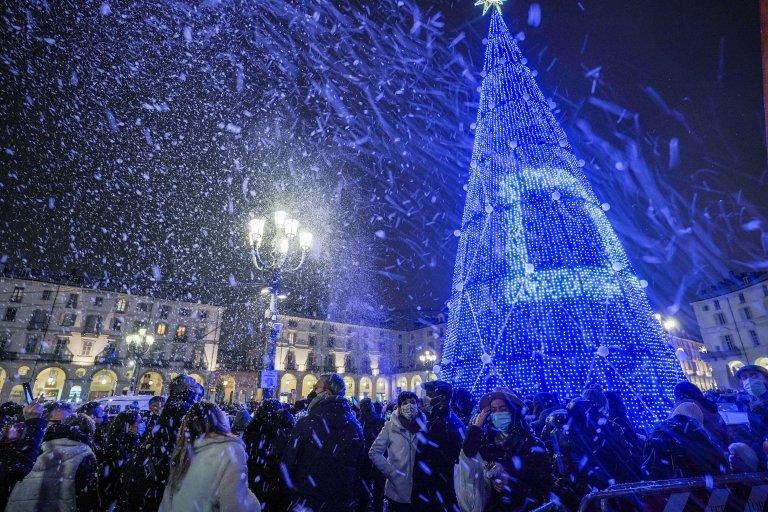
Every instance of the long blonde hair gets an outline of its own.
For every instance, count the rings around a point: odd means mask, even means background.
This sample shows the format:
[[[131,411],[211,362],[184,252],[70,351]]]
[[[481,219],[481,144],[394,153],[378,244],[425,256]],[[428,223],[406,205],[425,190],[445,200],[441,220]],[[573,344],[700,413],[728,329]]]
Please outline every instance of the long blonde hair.
[[[193,443],[202,436],[211,433],[227,436],[235,437],[231,432],[228,418],[218,406],[210,402],[201,401],[193,405],[191,409],[184,416],[178,435],[176,447],[171,459],[169,480],[168,484],[172,492],[177,490],[191,464],[194,454]]]

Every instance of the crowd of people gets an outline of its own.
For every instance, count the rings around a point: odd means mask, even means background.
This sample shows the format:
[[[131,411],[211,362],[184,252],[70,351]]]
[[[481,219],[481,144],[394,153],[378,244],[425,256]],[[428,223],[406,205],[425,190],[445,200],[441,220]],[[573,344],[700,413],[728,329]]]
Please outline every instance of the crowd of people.
[[[344,379],[339,374],[324,374],[308,397],[290,405],[271,399],[243,406],[219,405],[203,400],[203,388],[189,376],[179,376],[170,383],[169,397],[152,397],[147,412],[130,408],[109,419],[97,401],[76,408],[65,402],[33,402],[24,407],[10,402],[0,406],[0,508],[9,511],[148,511],[383,512],[521,512],[554,501],[567,510],[575,510],[585,494],[620,483],[765,471],[768,430],[768,369],[750,364],[737,374],[750,398],[747,429],[729,430],[713,400],[687,381],[674,388],[675,404],[670,415],[648,433],[636,428],[628,417],[620,395],[593,384],[568,401],[548,392],[522,398],[509,389],[495,389],[476,402],[471,393],[439,380],[425,383],[425,397],[403,390],[392,404],[346,398]],[[620,510],[631,510],[632,503],[623,503]]]

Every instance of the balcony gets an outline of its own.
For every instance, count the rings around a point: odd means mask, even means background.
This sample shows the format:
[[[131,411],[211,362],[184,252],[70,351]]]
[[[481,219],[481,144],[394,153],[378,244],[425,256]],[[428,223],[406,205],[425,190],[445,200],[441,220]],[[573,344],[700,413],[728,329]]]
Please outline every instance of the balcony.
[[[42,353],[37,355],[37,360],[43,362],[54,362],[71,363],[73,359],[73,354],[53,353]]]
[[[0,350],[0,360],[5,361],[18,359],[18,353],[4,350]]]
[[[122,364],[122,359],[116,354],[107,354],[103,355],[99,355],[94,357],[94,364],[108,365],[112,365],[114,366]]]

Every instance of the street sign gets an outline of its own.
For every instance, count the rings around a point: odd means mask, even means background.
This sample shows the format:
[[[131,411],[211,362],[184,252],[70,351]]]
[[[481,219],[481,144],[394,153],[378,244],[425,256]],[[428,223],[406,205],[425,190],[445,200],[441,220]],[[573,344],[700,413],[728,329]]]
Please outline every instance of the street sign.
[[[277,387],[278,376],[277,371],[273,370],[263,370],[261,373],[260,387],[264,389],[269,388],[273,389]]]

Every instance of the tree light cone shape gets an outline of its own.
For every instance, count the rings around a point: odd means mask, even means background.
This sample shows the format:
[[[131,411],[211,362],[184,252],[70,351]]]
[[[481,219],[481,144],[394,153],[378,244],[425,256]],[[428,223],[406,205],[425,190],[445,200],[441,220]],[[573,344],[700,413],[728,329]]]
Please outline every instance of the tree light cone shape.
[[[277,229],[283,229],[285,222],[288,218],[288,212],[281,210],[275,211],[274,217],[275,225]]]
[[[595,383],[620,393],[633,420],[646,427],[668,416],[673,386],[684,377],[659,322],[655,320],[645,295],[624,250],[579,165],[571,147],[498,11],[491,14],[466,200],[461,228],[441,368],[441,378],[478,396],[501,385],[525,394],[541,391],[556,392],[562,397],[579,395],[586,384]]]

